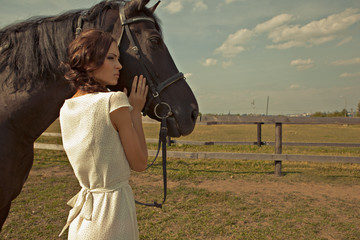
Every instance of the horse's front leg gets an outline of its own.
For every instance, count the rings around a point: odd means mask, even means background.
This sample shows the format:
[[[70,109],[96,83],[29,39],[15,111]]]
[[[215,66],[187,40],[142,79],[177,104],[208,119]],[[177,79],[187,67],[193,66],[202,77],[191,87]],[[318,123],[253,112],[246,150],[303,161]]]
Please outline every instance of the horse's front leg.
[[[9,202],[6,206],[1,209],[0,210],[0,233],[2,229],[2,227],[9,213],[11,204],[11,201],[9,201]]]

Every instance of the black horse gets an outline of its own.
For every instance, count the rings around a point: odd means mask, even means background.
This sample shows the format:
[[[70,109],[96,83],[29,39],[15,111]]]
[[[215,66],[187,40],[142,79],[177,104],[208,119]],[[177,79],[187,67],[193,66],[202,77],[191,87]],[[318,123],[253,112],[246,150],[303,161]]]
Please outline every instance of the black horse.
[[[52,17],[33,18],[23,22],[8,26],[0,30],[0,178],[0,230],[8,214],[12,200],[18,196],[33,164],[33,143],[59,115],[59,111],[65,99],[69,98],[75,93],[70,88],[64,77],[60,66],[67,56],[66,50],[68,45],[76,36],[76,29],[98,28],[112,33],[115,39],[119,39],[120,60],[123,66],[118,85],[111,90],[121,90],[126,86],[129,90],[134,75],[144,74],[151,80],[155,90],[161,85],[160,96],[156,96],[157,92],[149,93],[146,113],[152,118],[160,120],[154,109],[159,101],[167,103],[171,110],[171,115],[167,119],[169,135],[176,137],[189,134],[193,131],[198,113],[198,106],[195,98],[191,90],[179,72],[163,42],[159,22],[154,14],[157,4],[150,8],[145,7],[149,0],[133,0],[129,2],[115,1],[103,1],[89,9],[72,11],[58,16]],[[123,6],[125,18],[138,18],[124,26],[119,16],[120,5]],[[129,35],[122,32],[125,26],[129,27]],[[139,50],[134,52],[134,44],[138,46]]]

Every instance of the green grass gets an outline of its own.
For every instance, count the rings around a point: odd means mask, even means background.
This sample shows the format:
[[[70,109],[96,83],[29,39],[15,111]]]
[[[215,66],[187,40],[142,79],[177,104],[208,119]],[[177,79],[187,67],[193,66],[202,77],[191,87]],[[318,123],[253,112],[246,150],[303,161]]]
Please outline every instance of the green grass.
[[[163,209],[159,209],[137,206],[137,214],[141,239],[322,239],[360,239],[360,209],[358,205],[360,193],[360,164],[297,162],[283,161],[282,170],[285,176],[279,177],[274,176],[274,165],[272,161],[184,159],[168,159],[168,176],[169,182],[168,197]],[[80,189],[64,152],[58,151],[35,150],[35,159],[32,171],[20,195],[13,202],[10,214],[0,235],[0,239],[14,239],[19,240],[66,239],[68,235],[58,238],[57,236],[65,223],[70,208],[65,203]],[[320,125],[283,125],[283,141],[304,142],[338,142],[359,143],[360,126]],[[256,124],[253,125],[225,125],[215,126],[197,125],[192,135],[180,138],[182,140],[216,141],[256,141]],[[162,200],[161,177],[162,173],[160,158],[153,167],[142,173],[132,173],[131,183],[136,199],[149,202]],[[274,147],[264,146],[207,146],[173,145],[167,150],[174,151],[205,151],[263,153],[274,153]],[[283,153],[294,154],[309,154],[355,156],[360,156],[360,148],[316,147],[291,147],[283,146]],[[144,124],[146,137],[155,139],[158,135],[159,124]],[[274,127],[270,125],[263,125],[263,141],[274,141]],[[61,144],[61,138],[53,137],[40,137],[36,142]],[[57,120],[47,131],[52,132],[61,132]],[[149,149],[156,149],[156,144],[149,144]]]
[[[273,176],[273,163],[269,161],[217,160],[202,160],[169,159],[168,170],[169,180],[168,199],[163,209],[159,209],[137,206],[137,213],[141,239],[360,239],[360,209],[356,198],[347,198],[331,194],[331,189],[353,188],[356,195],[360,191],[360,165],[356,164],[292,162],[283,162],[284,177]],[[66,220],[69,209],[65,203],[80,189],[65,154],[59,151],[36,150],[34,168],[19,197],[14,200],[9,217],[0,236],[0,239],[15,239],[19,240],[66,239],[66,234],[60,238],[56,238]],[[134,173],[131,181],[136,199],[151,202],[155,200],[160,201],[162,197],[160,162],[143,173]],[[238,183],[240,188],[245,187],[244,191],[229,189],[222,191],[201,187],[204,182],[226,188],[226,184]],[[329,189],[329,193],[317,194],[310,190],[314,187],[321,189]],[[278,186],[287,187],[273,194],[265,189],[273,185],[273,191]],[[309,189],[309,194],[304,194],[301,189]]]
[[[325,125],[297,125],[283,124],[283,142],[328,142],[351,143],[360,143],[359,134],[360,136],[360,125],[335,125],[331,124]],[[253,124],[240,124],[238,125],[196,125],[194,131],[188,136],[179,138],[179,140],[215,141],[257,141],[257,125]],[[271,124],[264,124],[262,127],[262,141],[275,141],[275,126]],[[159,124],[144,124],[144,129],[146,137],[151,138],[158,138]]]
[[[283,124],[283,142],[323,142],[346,143],[360,143],[360,125],[337,125],[333,124],[315,125],[305,125]],[[238,125],[196,125],[194,131],[188,136],[178,138],[176,139],[183,140],[206,141],[257,141],[257,126],[254,124],[240,124]],[[143,125],[146,138],[158,138],[160,125],[156,123],[144,123]],[[264,124],[262,127],[262,141],[274,141],[275,137],[275,127],[271,124]],[[45,131],[60,133],[60,128],[59,121],[57,120]]]
[[[360,126],[356,125],[342,126],[344,125],[288,125],[284,124],[283,131],[283,142],[332,142],[355,143],[360,143]],[[252,125],[196,125],[194,132],[190,135],[185,137],[177,138],[179,140],[212,141],[256,141],[256,124]],[[266,146],[258,147],[254,145],[217,145],[195,146],[184,144],[177,144],[169,147],[168,151],[209,152],[228,152],[251,153],[274,153],[274,146]],[[324,155],[343,156],[360,156],[360,147],[316,147],[294,146],[283,146],[283,154],[290,154]],[[147,138],[158,138],[159,124],[147,123],[143,127]],[[263,141],[274,141],[274,126],[270,125],[263,125],[262,128]],[[61,137],[45,137],[41,136],[36,142],[43,143],[62,144]],[[47,132],[60,132],[60,127],[57,119],[48,129]],[[149,149],[157,149],[157,144],[148,144]]]

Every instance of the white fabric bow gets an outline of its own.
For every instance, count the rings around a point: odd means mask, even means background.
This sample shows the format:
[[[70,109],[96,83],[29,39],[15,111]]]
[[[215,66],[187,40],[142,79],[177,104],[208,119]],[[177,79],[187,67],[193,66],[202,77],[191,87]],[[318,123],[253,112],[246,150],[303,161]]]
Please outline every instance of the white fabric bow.
[[[128,181],[124,181],[110,188],[104,189],[106,188],[89,189],[85,187],[81,187],[83,188],[73,197],[67,202],[68,205],[72,207],[72,209],[70,210],[68,218],[66,224],[60,233],[59,238],[65,231],[69,226],[74,219],[78,216],[86,220],[90,221],[92,220],[93,204],[93,193],[107,193],[112,192],[128,184]]]

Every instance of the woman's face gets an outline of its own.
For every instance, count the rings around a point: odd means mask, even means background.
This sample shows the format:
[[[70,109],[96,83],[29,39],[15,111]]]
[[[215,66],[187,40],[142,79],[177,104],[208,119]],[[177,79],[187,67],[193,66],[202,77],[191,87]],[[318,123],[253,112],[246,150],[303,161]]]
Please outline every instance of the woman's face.
[[[108,52],[105,57],[104,63],[99,68],[95,70],[92,74],[95,80],[99,83],[104,86],[111,85],[117,85],[120,74],[120,70],[122,69],[122,66],[119,61],[119,52],[117,44],[113,41]]]

